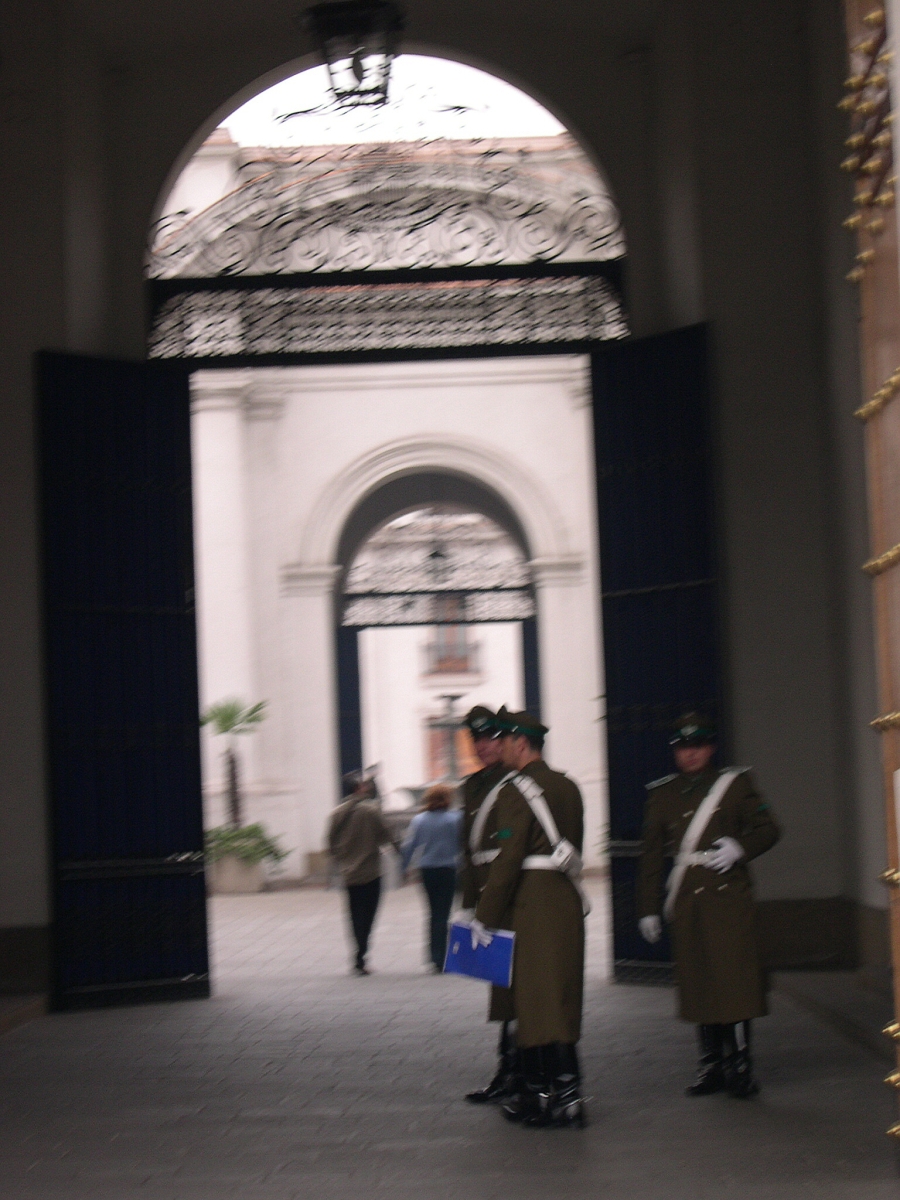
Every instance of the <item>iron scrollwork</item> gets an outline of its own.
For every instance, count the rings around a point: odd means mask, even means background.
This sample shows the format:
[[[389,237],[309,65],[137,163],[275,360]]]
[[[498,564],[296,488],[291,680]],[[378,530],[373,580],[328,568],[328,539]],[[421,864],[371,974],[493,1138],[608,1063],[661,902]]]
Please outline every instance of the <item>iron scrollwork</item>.
[[[202,211],[169,214],[157,225],[150,249],[148,276],[162,278],[453,267],[541,262],[605,261],[623,256],[624,244],[618,212],[604,186],[571,137],[560,137],[483,142],[457,141],[245,151],[233,190]]]
[[[164,301],[156,312],[149,345],[150,357],[191,359],[386,350],[590,342],[625,337],[628,331],[618,295],[608,281],[598,276],[559,277],[283,288],[269,287],[180,292]]]
[[[433,507],[392,520],[371,535],[362,546],[348,572],[344,592],[342,623],[346,626],[427,625],[452,625],[523,620],[536,615],[530,571],[523,551],[507,532],[483,514],[445,511]]]

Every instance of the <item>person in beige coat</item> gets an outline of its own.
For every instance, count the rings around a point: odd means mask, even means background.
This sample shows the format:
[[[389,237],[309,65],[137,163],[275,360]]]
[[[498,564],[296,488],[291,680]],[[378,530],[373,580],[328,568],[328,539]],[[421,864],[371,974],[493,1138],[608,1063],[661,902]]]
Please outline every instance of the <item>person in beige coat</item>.
[[[576,1046],[581,1033],[584,962],[584,899],[577,881],[583,837],[583,802],[577,785],[564,774],[550,768],[543,760],[542,747],[547,728],[527,712],[507,713],[501,709],[497,718],[501,726],[503,764],[512,775],[496,795],[494,844],[497,851],[475,909],[473,937],[490,939],[490,929],[510,928],[516,935],[508,1016],[516,1018],[520,1071],[517,1086],[501,1107],[505,1117],[529,1126],[584,1125],[585,1119]]]
[[[747,768],[715,768],[715,732],[708,718],[691,712],[679,720],[670,739],[678,772],[649,784],[637,892],[640,932],[651,943],[661,936],[663,914],[671,926],[681,1019],[697,1025],[700,1055],[698,1076],[686,1093],[695,1096],[726,1090],[736,1098],[749,1098],[760,1090],[753,1073],[750,1045],[750,1021],[767,1013],[764,973],[757,942],[755,907],[748,863],[772,847],[780,837],[779,825]],[[664,890],[665,860],[676,860]]]
[[[355,945],[355,953],[351,972],[359,976],[367,976],[371,973],[367,963],[369,941],[381,894],[381,846],[391,843],[399,855],[400,847],[385,822],[378,804],[373,802],[374,791],[371,781],[352,773],[344,776],[342,783],[345,799],[334,810],[329,821],[327,832],[328,849],[340,872],[346,889],[349,921]]]

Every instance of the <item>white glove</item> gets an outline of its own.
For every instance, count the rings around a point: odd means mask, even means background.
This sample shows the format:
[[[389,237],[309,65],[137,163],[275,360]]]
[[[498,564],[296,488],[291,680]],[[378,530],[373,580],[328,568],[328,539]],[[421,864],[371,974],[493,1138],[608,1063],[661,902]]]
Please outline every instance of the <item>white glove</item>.
[[[649,915],[640,919],[638,923],[638,927],[642,937],[649,943],[654,944],[660,940],[662,933],[662,924],[659,915]]]
[[[470,925],[474,917],[474,908],[461,909],[451,914],[447,925]]]
[[[720,873],[724,873],[731,869],[744,855],[743,849],[735,839],[727,836],[718,838],[713,844],[713,849],[710,853],[706,865],[710,868]]]
[[[486,928],[477,918],[473,917],[470,923],[471,941],[473,951],[479,945],[487,947],[493,940],[493,933]]]

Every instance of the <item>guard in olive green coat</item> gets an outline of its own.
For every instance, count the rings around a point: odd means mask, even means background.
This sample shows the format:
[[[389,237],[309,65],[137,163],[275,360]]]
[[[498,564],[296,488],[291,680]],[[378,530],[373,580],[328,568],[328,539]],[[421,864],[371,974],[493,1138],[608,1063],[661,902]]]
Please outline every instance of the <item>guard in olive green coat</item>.
[[[777,823],[746,768],[717,769],[713,764],[715,732],[707,719],[693,712],[680,719],[670,740],[679,772],[649,784],[638,885],[639,928],[647,941],[656,942],[661,935],[661,913],[670,920],[682,1019],[697,1024],[701,1064],[696,1082],[686,1090],[690,1096],[726,1090],[744,1099],[758,1092],[750,1055],[750,1020],[767,1012],[764,974],[757,944],[755,912],[748,862],[772,847],[781,835]],[[665,858],[675,859],[666,887],[666,902],[662,905]]]
[[[473,862],[470,842],[473,823],[484,800],[491,790],[507,772],[501,761],[501,747],[495,713],[486,707],[478,705],[471,710],[462,721],[469,731],[475,753],[482,765],[480,770],[466,777],[462,783],[463,829],[462,909],[473,911],[487,877],[489,862]],[[485,829],[482,836],[486,838],[495,831],[495,821],[490,821],[490,829]]]
[[[462,918],[471,918],[482,890],[487,880],[490,862],[496,855],[496,820],[492,804],[479,827],[477,845],[472,845],[473,826],[483,803],[507,772],[501,761],[500,731],[496,713],[480,704],[469,711],[463,723],[468,728],[476,755],[483,765],[481,770],[467,777],[462,784],[463,804],[463,829]],[[492,986],[489,1019],[499,1021],[501,1025],[498,1047],[498,1065],[494,1076],[487,1085],[466,1094],[466,1099],[473,1104],[499,1103],[513,1092],[518,1070],[518,1056],[514,1032],[512,1028],[513,1010],[510,989]]]
[[[517,774],[500,788],[495,803],[497,857],[493,860],[472,921],[473,937],[490,936],[490,928],[511,928],[516,935],[512,985],[512,1011],[516,1019],[521,1071],[518,1091],[502,1105],[505,1117],[535,1126],[584,1124],[584,1105],[579,1090],[580,1075],[576,1050],[581,1031],[584,961],[584,899],[577,881],[583,835],[583,802],[578,788],[567,776],[550,768],[541,758],[545,727],[527,713],[506,714],[502,709],[497,719],[505,725],[502,741],[504,766]]]

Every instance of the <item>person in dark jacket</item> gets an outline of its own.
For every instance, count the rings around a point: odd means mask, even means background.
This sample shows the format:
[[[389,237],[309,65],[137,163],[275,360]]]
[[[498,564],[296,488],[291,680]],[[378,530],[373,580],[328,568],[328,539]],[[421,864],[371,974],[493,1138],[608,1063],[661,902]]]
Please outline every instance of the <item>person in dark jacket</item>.
[[[461,810],[450,808],[454,797],[453,788],[439,784],[428,788],[423,798],[425,810],[412,819],[402,849],[402,868],[405,873],[413,861],[417,863],[429,908],[429,959],[433,973],[442,973],[446,955],[449,917],[455,891],[460,849]]]
[[[671,924],[681,1019],[697,1024],[700,1055],[698,1076],[686,1093],[695,1096],[727,1090],[734,1098],[749,1098],[760,1090],[753,1073],[750,1043],[751,1020],[767,1012],[764,975],[757,943],[754,899],[748,863],[777,843],[781,832],[768,803],[760,794],[748,768],[717,769],[713,762],[716,747],[714,726],[702,714],[688,713],[677,722],[670,740],[678,772],[649,783],[637,891],[640,933],[649,943],[659,941],[664,916]],[[675,859],[664,891],[663,885],[665,859]]]

